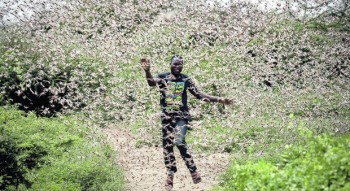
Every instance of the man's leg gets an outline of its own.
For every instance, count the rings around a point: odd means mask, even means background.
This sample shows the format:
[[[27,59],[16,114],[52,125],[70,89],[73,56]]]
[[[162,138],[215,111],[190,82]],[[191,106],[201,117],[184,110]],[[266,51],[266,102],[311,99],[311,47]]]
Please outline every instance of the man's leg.
[[[175,144],[179,150],[182,157],[187,167],[191,173],[196,172],[197,169],[192,156],[188,148],[185,140],[186,134],[188,127],[188,121],[186,120],[178,120],[176,121],[175,134]]]
[[[165,182],[165,186],[166,190],[171,190],[173,186],[174,173],[177,171],[173,147],[174,149],[174,126],[171,120],[162,118],[162,137],[163,153],[164,161],[167,171],[167,177]]]
[[[163,152],[164,162],[167,169],[167,174],[170,175],[175,175],[173,174],[177,171],[175,157],[173,147],[174,149],[174,128],[171,123],[171,120],[162,120],[162,140]]]
[[[179,120],[176,122],[175,133],[175,143],[179,150],[182,157],[185,162],[185,163],[191,174],[192,179],[195,184],[201,182],[201,178],[198,172],[196,172],[197,169],[195,164],[194,163],[193,158],[190,153],[185,140],[186,134],[188,127],[188,121],[186,120]]]

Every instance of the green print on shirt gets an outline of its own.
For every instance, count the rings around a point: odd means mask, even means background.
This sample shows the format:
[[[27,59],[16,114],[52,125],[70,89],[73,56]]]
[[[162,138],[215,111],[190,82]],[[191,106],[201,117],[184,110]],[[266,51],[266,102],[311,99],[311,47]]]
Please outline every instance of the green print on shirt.
[[[182,95],[185,87],[185,83],[183,82],[168,82],[167,89],[165,96],[166,107],[173,109],[181,109],[179,108],[183,105],[182,102]]]

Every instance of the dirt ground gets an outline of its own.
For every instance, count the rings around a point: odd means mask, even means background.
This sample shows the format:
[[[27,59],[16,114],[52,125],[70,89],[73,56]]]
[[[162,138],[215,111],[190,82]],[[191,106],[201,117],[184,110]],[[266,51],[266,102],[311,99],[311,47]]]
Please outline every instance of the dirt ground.
[[[137,139],[132,133],[126,130],[118,128],[109,128],[105,130],[109,140],[113,144],[118,156],[118,162],[125,172],[125,177],[128,191],[160,191],[165,190],[164,186],[166,175],[166,170],[163,162],[162,149],[161,147],[151,147],[145,146],[137,149],[135,146]],[[180,156],[178,149],[175,149],[175,153],[178,171],[175,175],[173,191],[200,191],[209,190],[219,182],[219,174],[223,172],[229,163],[229,154],[227,153],[201,154],[192,152],[198,171],[202,177],[202,182],[198,184],[193,184],[190,174],[185,165],[184,162]]]

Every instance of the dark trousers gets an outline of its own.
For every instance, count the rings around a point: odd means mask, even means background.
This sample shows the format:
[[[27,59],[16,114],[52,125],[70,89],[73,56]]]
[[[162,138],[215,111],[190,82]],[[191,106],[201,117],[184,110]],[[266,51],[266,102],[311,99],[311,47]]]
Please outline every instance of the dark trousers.
[[[177,170],[175,157],[174,152],[174,145],[179,149],[181,156],[190,172],[195,172],[197,168],[194,163],[191,153],[190,153],[185,140],[186,133],[188,129],[188,119],[178,119],[173,116],[167,116],[166,118],[162,118],[162,140],[164,160],[165,165],[167,169],[167,173],[172,176]]]

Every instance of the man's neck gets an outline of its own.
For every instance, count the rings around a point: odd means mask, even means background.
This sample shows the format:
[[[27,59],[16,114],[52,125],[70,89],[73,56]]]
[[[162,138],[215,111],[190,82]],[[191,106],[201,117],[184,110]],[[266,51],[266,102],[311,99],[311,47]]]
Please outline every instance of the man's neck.
[[[175,74],[171,72],[171,77],[176,79],[180,77],[181,76],[181,72],[180,74]]]

